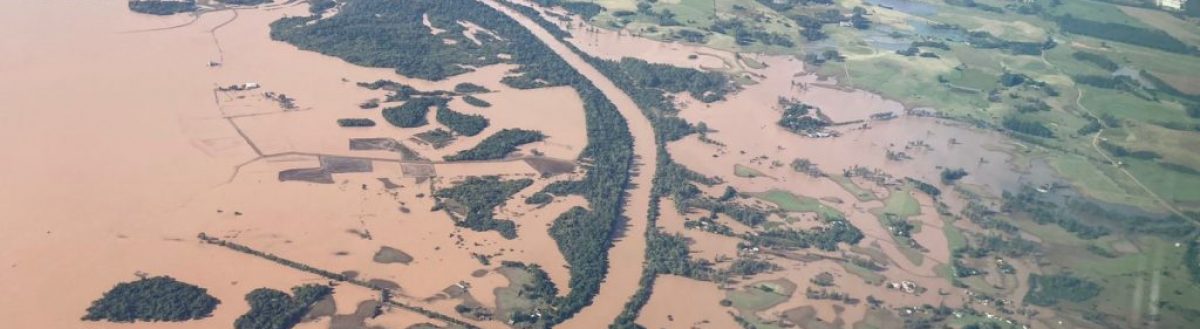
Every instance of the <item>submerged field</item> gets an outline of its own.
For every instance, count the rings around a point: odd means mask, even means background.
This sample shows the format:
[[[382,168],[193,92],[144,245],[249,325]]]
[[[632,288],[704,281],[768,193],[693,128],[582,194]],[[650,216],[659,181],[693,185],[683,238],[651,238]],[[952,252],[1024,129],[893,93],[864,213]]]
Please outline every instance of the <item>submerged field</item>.
[[[1085,0],[1008,2],[664,0],[557,1],[348,0],[266,3],[199,2],[197,8],[138,8],[185,12],[163,16],[133,13],[122,3],[70,3],[59,0],[20,4],[0,15],[0,71],[5,72],[0,130],[9,159],[0,173],[0,266],[5,266],[0,317],[17,327],[160,327],[156,322],[119,323],[100,306],[186,298],[195,302],[186,315],[133,314],[181,328],[251,327],[274,320],[298,328],[796,328],[1020,328],[1182,328],[1198,319],[1200,168],[1196,89],[1196,20],[1160,11]],[[1135,38],[1086,32],[1097,25],[1144,33]],[[118,288],[159,284],[138,296]],[[179,294],[155,295],[163,286],[182,287]]]

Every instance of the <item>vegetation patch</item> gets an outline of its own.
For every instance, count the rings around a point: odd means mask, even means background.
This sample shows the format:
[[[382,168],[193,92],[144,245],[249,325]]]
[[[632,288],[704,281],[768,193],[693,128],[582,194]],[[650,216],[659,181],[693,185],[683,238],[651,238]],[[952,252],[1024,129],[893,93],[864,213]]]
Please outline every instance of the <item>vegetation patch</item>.
[[[451,132],[440,128],[415,134],[414,137],[423,142],[427,143],[436,150],[442,148],[453,142],[456,138]]]
[[[458,93],[464,94],[483,93],[492,91],[483,86],[467,82],[456,84],[453,90]]]
[[[773,189],[766,192],[756,193],[750,193],[751,196],[773,203],[783,210],[790,212],[812,212],[817,214],[822,218],[828,220],[836,220],[845,218],[843,214],[835,208],[823,204],[818,200],[813,198],[802,196],[798,196],[790,192],[782,190]]]
[[[423,97],[411,99],[400,106],[385,108],[381,113],[389,123],[397,127],[404,128],[411,128],[423,126],[428,124],[427,116],[430,107],[435,106],[443,106],[446,100],[441,98]]]
[[[734,169],[734,175],[738,177],[747,178],[770,177],[755,168],[739,164],[735,164]]]
[[[414,260],[412,256],[398,249],[386,246],[381,246],[379,250],[373,256],[373,261],[378,263],[389,264],[394,263],[409,264]]]
[[[516,151],[518,146],[544,140],[545,136],[541,132],[521,129],[504,129],[486,138],[473,148],[461,151],[456,154],[443,157],[447,161],[486,160],[502,159],[510,153]]]
[[[470,67],[480,67],[504,62],[498,55],[509,43],[483,34],[476,34],[482,44],[477,44],[465,35],[466,28],[457,23],[458,19],[478,22],[483,17],[466,15],[461,2],[432,0],[410,1],[381,0],[363,1],[343,1],[337,15],[327,17],[313,16],[286,17],[271,24],[271,39],[287,42],[301,48],[340,58],[361,66],[394,68],[401,75],[435,81],[471,71]],[[423,24],[423,17],[428,17],[431,24],[447,32],[436,35],[431,33],[431,29]]]
[[[337,120],[337,124],[342,127],[371,127],[375,126],[375,122],[373,120],[366,118],[343,118]]]
[[[288,329],[294,327],[309,311],[312,306],[332,293],[333,288],[324,285],[308,284],[301,286],[293,287],[291,297],[286,293],[277,290],[266,288],[259,288],[252,291],[245,298],[251,307],[250,311],[238,318],[234,324],[235,329]]]
[[[472,176],[456,186],[439,190],[433,194],[442,201],[438,207],[444,207],[455,218],[457,226],[463,227],[482,232],[495,230],[500,233],[503,238],[510,239],[517,238],[516,224],[511,220],[499,219],[494,218],[495,208],[505,202],[515,194],[533,183],[532,179],[525,179],[502,181],[497,176],[477,177]]]
[[[475,136],[487,128],[490,121],[481,115],[467,114],[460,113],[452,110],[444,103],[438,105],[436,116],[436,120],[458,134],[466,136]]]
[[[171,15],[179,13],[190,12],[197,10],[195,0],[130,0],[128,4],[129,9],[134,12],[156,15]]]
[[[462,100],[466,103],[473,106],[483,108],[491,107],[492,105],[491,103],[479,98],[472,95],[467,95],[462,97]]]
[[[1054,305],[1061,301],[1065,301],[1077,303],[1086,301],[1098,295],[1102,289],[1099,284],[1067,274],[1044,275],[1030,274],[1028,280],[1029,289],[1024,299],[1025,303],[1046,307]]]
[[[168,276],[158,276],[118,284],[107,292],[99,299],[93,302],[82,319],[88,321],[132,322],[139,321],[155,322],[159,321],[178,322],[209,317],[220,301],[208,294],[206,289],[176,280]]]

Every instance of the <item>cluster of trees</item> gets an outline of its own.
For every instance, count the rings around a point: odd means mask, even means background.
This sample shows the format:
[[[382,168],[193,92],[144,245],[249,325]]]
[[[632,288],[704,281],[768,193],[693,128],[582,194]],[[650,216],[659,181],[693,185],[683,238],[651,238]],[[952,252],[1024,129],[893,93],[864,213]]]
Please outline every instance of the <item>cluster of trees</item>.
[[[483,140],[473,148],[461,151],[455,154],[443,157],[447,161],[486,160],[502,159],[510,153],[516,151],[518,146],[539,141],[544,140],[545,136],[541,132],[519,129],[504,129],[488,137]]]
[[[482,44],[477,44],[464,35],[465,27],[457,24],[458,20],[477,21],[479,17],[462,15],[464,4],[459,1],[417,0],[413,1],[397,0],[343,1],[338,15],[322,18],[318,15],[283,18],[271,24],[271,39],[288,42],[304,50],[310,50],[337,57],[362,66],[394,68],[400,75],[431,80],[439,80],[469,71],[473,68],[503,62],[498,53],[517,53],[509,48],[509,42],[493,38],[487,34],[476,34]],[[433,26],[443,29],[447,32],[435,35],[423,23],[422,16],[427,13]],[[446,39],[457,41],[447,44]]]
[[[88,321],[132,322],[137,321],[184,321],[208,317],[221,301],[208,294],[206,289],[176,280],[168,275],[148,278],[143,278],[136,281],[119,283],[90,305],[82,319]]]
[[[857,29],[861,30],[865,30],[871,28],[871,21],[865,17],[866,13],[865,8],[857,6],[852,9],[853,13],[850,19],[851,26]]]
[[[1077,83],[1105,89],[1123,90],[1132,92],[1140,89],[1140,84],[1135,80],[1128,76],[1122,75],[1113,76],[1107,75],[1074,75],[1070,77]]]
[[[153,0],[129,0],[128,7],[131,11],[140,13],[156,15],[171,15],[179,13],[190,12],[197,10],[195,0],[171,0],[167,1]]]
[[[651,63],[640,59],[625,57],[618,61],[604,60],[589,56],[589,62],[607,76],[624,91],[634,97],[640,107],[647,106],[652,110],[666,114],[675,114],[677,110],[664,93],[677,93],[686,92],[701,102],[710,103],[723,100],[727,94],[735,90],[735,86],[726,75],[720,73],[684,68],[663,64]]]
[[[252,291],[244,297],[251,307],[248,312],[237,319],[234,324],[235,329],[289,329],[294,327],[308,312],[312,305],[328,296],[333,292],[333,288],[323,285],[311,284],[293,287],[291,296],[284,292],[268,288],[259,288]]]
[[[952,255],[957,258],[962,257],[969,257],[977,259],[995,255],[1000,255],[1017,258],[1026,256],[1032,254],[1041,250],[1039,245],[1032,241],[1024,239],[1018,236],[1007,239],[1000,235],[994,234],[973,239],[972,244],[952,250]]]
[[[747,234],[742,238],[755,246],[789,249],[803,249],[813,247],[826,251],[837,251],[837,243],[856,244],[865,236],[858,228],[843,220],[830,220],[827,227],[809,230],[798,230],[787,228],[773,229],[755,234]]]
[[[423,126],[429,123],[427,119],[429,108],[433,106],[444,107],[447,100],[443,98],[429,97],[418,97],[410,100],[399,106],[386,108],[382,110],[382,114],[386,121],[397,127],[406,128],[413,128]]]
[[[775,271],[781,269],[779,266],[769,261],[748,257],[740,257],[732,262],[727,270],[728,273],[735,275],[748,276]]]
[[[968,42],[973,47],[983,49],[1004,49],[1015,55],[1024,55],[1037,56],[1041,55],[1043,51],[1054,48],[1057,44],[1050,38],[1043,42],[1024,42],[1007,40],[997,37],[986,31],[972,31],[968,33]]]
[[[1182,238],[1197,232],[1197,227],[1190,219],[1174,214],[1166,216],[1156,217],[1144,215],[1133,215],[1088,201],[1072,200],[1065,204],[1074,214],[1108,222],[1114,227],[1128,232],[1149,234],[1167,237]]]
[[[542,205],[550,203],[555,198],[551,194],[544,192],[539,191],[531,195],[524,200],[525,203],[528,204]]]
[[[1200,284],[1200,241],[1193,240],[1188,243],[1183,259],[1184,264],[1190,275],[1192,282],[1196,284]]]
[[[825,121],[810,115],[811,110],[815,110],[815,107],[802,103],[796,102],[785,107],[782,117],[776,124],[794,133],[805,133],[823,129],[830,124]]]
[[[1149,160],[1159,159],[1163,157],[1156,152],[1143,150],[1129,150],[1128,148],[1106,141],[1100,141],[1097,145],[1114,156],[1121,157],[1130,157],[1138,159]]]
[[[375,122],[373,120],[366,118],[343,118],[337,120],[337,124],[342,127],[371,127],[375,126]]]
[[[490,90],[483,86],[467,82],[456,84],[453,90],[458,93],[463,94],[481,93],[490,92]]]
[[[1094,282],[1067,274],[1042,275],[1036,274],[1030,274],[1028,280],[1029,289],[1024,298],[1025,303],[1046,307],[1055,305],[1060,301],[1065,301],[1078,303],[1086,301],[1098,295],[1102,289],[1100,285]]]
[[[336,7],[337,3],[335,0],[309,0],[309,12],[315,15],[319,15],[329,9]]]
[[[1015,116],[1011,116],[1005,118],[1002,122],[1002,126],[1012,131],[1032,136],[1047,138],[1054,138],[1054,134],[1053,131],[1040,122],[1027,119],[1019,118]]]
[[[492,104],[484,100],[471,95],[462,96],[462,100],[466,103],[473,106],[484,108],[490,107]]]
[[[1119,69],[1119,64],[1103,55],[1095,53],[1083,51],[1077,51],[1072,54],[1073,59],[1093,64],[1108,71],[1115,71]]]
[[[768,46],[779,46],[788,48],[795,47],[794,43],[788,35],[774,32],[770,32],[760,27],[745,24],[745,22],[738,18],[733,18],[729,19],[716,19],[708,28],[708,30],[717,33],[733,36],[737,44],[743,46],[747,46],[757,42]]]
[[[234,5],[242,5],[251,6],[274,2],[274,0],[217,0],[220,2],[225,4]]]
[[[936,187],[926,182],[910,177],[906,177],[906,181],[919,191],[921,191],[934,198],[936,198],[940,195],[941,191]]]
[[[696,208],[708,210],[714,217],[718,214],[725,214],[729,216],[734,220],[745,225],[752,227],[756,227],[766,222],[768,214],[766,211],[734,202],[722,201],[710,198],[688,197],[680,200],[676,199],[681,209],[689,209]]]
[[[944,0],[945,3],[949,5],[956,6],[979,9],[980,10],[1000,14],[1004,14],[1004,9],[999,7],[993,6],[985,3],[981,3],[974,0]]]
[[[939,49],[949,51],[950,49],[949,45],[944,42],[940,41],[926,40],[920,41],[914,41],[911,43],[911,47],[922,47]]]
[[[450,202],[440,202],[438,206],[446,208],[452,216],[456,216],[456,209],[464,213],[464,217],[456,220],[456,225],[481,232],[492,231],[498,231],[505,239],[514,239],[517,235],[515,223],[510,220],[493,218],[495,208],[510,199],[514,194],[534,183],[531,179],[524,179],[504,181],[495,176],[479,177],[472,176],[467,178],[464,182],[452,187],[438,190],[432,195],[437,198],[450,200]]]
[[[1137,27],[1119,23],[1101,22],[1078,18],[1068,14],[1054,19],[1064,32],[1066,32],[1145,47],[1183,54],[1196,54],[1198,49],[1183,42],[1160,30]]]
[[[362,82],[357,83],[358,86],[372,90],[386,90],[391,92],[386,97],[385,102],[407,101],[416,96],[439,98],[454,95],[450,92],[441,90],[427,91],[421,91],[409,85],[387,80],[380,79],[370,83]]]
[[[958,180],[968,175],[968,174],[964,169],[960,168],[952,169],[946,168],[940,173],[941,179],[945,182],[950,183]]]
[[[1110,234],[1110,230],[1102,226],[1087,225],[1082,221],[1066,207],[1060,207],[1057,203],[1040,198],[1041,193],[1029,186],[1023,186],[1016,194],[1006,191],[1002,194],[1003,204],[1001,209],[1006,212],[1019,213],[1025,214],[1031,219],[1039,224],[1044,225],[1053,223],[1082,239],[1090,240],[1099,238]]]
[[[452,110],[444,103],[440,103],[436,112],[436,120],[456,133],[466,136],[475,136],[481,132],[489,126],[489,120],[480,115],[460,113]]]

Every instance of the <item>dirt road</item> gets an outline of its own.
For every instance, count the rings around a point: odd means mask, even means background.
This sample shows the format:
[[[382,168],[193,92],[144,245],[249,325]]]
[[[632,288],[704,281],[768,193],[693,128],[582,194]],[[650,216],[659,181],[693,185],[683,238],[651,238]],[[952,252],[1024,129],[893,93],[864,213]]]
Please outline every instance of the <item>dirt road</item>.
[[[623,238],[615,242],[609,253],[610,267],[607,276],[591,306],[585,308],[573,318],[562,324],[560,328],[594,328],[606,326],[614,320],[638,288],[638,282],[643,269],[644,253],[646,242],[643,234],[646,228],[653,174],[656,163],[656,156],[652,126],[629,96],[612,83],[609,79],[532,20],[491,0],[479,0],[484,3],[508,15],[530,31],[551,49],[595,85],[617,108],[619,112],[627,121],[634,140],[633,146],[637,159],[633,169],[636,174],[631,179],[632,188],[629,192],[624,213],[631,221]]]

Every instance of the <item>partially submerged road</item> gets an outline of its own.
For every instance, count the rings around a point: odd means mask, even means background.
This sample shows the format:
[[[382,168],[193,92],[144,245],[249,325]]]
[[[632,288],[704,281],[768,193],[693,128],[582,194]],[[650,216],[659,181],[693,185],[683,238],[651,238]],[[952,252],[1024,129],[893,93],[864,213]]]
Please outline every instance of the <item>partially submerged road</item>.
[[[533,20],[492,0],[478,0],[506,14],[527,29],[581,74],[592,82],[616,107],[627,123],[633,138],[633,150],[635,154],[635,162],[623,214],[630,220],[625,235],[610,248],[608,273],[593,303],[559,327],[592,329],[604,327],[613,322],[639,287],[639,281],[644,265],[646,243],[644,233],[646,228],[653,174],[657,166],[653,130],[650,123],[631,98],[620,89],[604,75]]]

